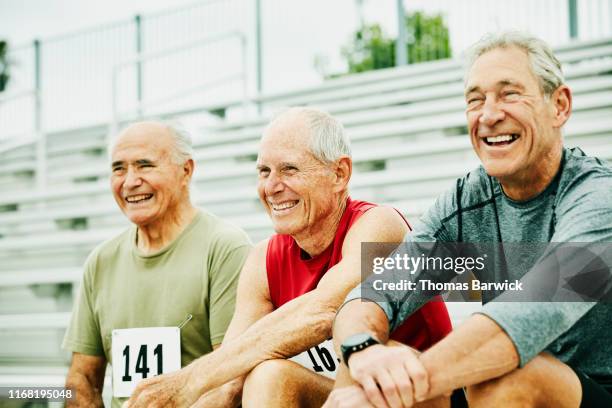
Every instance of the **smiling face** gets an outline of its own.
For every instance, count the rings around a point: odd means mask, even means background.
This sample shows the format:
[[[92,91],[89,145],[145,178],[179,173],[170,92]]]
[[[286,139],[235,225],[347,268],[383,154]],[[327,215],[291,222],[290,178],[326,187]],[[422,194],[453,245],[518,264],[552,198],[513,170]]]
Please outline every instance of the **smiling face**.
[[[298,237],[302,234],[316,234],[326,223],[322,221],[331,216],[338,208],[338,195],[343,192],[339,185],[334,183],[335,176],[333,169],[315,158],[308,146],[310,133],[302,118],[297,115],[287,115],[274,121],[266,131],[260,145],[257,168],[258,174],[258,192],[260,199],[270,218],[277,233]]]
[[[119,136],[112,150],[112,164],[111,187],[115,200],[122,211],[131,222],[141,227],[173,221],[178,218],[182,202],[188,201],[188,186],[191,173],[187,171],[185,166],[177,165],[172,159],[173,140],[165,126],[153,123],[140,123],[130,127]]]
[[[560,128],[567,118],[559,118],[556,107],[559,92],[569,92],[566,87],[557,90],[547,99],[543,95],[536,77],[532,71],[527,52],[517,47],[511,46],[491,50],[478,57],[469,71],[466,86],[467,119],[470,136],[473,147],[488,174],[499,179],[503,183],[520,183],[548,176],[552,168],[559,165],[550,159],[560,153],[562,142]]]

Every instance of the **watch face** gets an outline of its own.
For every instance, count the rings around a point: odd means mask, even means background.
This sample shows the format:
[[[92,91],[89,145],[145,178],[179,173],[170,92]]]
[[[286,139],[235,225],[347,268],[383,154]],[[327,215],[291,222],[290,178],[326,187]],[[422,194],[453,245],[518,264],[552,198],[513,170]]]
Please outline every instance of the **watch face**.
[[[344,341],[343,346],[345,346],[349,347],[359,345],[363,343],[372,338],[370,334],[364,333],[360,333],[351,336]]]

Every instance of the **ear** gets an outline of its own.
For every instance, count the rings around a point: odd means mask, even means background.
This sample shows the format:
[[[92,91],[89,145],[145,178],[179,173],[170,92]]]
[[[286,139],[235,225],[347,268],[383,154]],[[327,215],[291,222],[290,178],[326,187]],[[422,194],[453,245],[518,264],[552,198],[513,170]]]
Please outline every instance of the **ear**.
[[[567,85],[561,85],[556,89],[550,97],[550,101],[552,105],[553,109],[553,117],[554,121],[553,124],[556,128],[560,128],[566,123],[569,118],[571,114],[572,106],[572,96],[571,91]]]
[[[190,158],[186,161],[185,162],[182,167],[183,173],[187,182],[188,185],[194,173],[195,165],[194,160]]]
[[[352,159],[347,156],[342,156],[336,163],[334,169],[334,188],[335,192],[346,190],[352,174]]]

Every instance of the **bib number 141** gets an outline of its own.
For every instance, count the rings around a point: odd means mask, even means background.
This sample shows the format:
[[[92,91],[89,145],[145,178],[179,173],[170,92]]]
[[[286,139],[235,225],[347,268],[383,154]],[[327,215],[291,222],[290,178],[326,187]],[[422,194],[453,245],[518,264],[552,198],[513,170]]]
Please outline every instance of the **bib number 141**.
[[[148,364],[148,346],[144,343],[140,348],[138,355],[134,372],[141,374],[143,379],[147,377],[150,370]],[[123,351],[125,373],[122,378],[122,381],[127,382],[132,381],[132,377],[130,374],[130,346],[126,345]],[[159,375],[163,373],[163,346],[160,342],[155,348],[153,353],[156,358],[157,370],[155,375]]]
[[[176,327],[154,327],[152,328],[141,328],[114,330],[112,334],[112,349],[113,393],[114,397],[129,397],[139,382],[145,379],[181,369],[180,338],[180,330]]]

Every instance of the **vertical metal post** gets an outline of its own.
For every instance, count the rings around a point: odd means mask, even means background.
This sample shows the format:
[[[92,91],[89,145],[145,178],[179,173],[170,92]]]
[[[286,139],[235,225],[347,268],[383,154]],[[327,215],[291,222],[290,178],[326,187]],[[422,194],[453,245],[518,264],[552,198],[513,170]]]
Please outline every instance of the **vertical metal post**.
[[[359,30],[363,30],[365,26],[365,21],[363,7],[364,0],[356,0],[356,5],[358,17]]]
[[[242,91],[243,93],[242,100],[244,120],[246,120],[248,116],[248,83],[247,60],[247,40],[245,34],[241,34],[239,39],[241,48],[241,58],[242,62],[241,66],[243,87]]]
[[[111,86],[112,108],[112,115],[111,122],[109,128],[109,132],[107,136],[107,143],[118,133],[119,127],[119,120],[117,88],[117,79],[119,67],[116,66],[112,68],[111,77]]]
[[[136,77],[138,113],[139,117],[143,115],[142,107],[143,95],[143,80],[142,63],[139,59],[136,63]],[[142,20],[141,15],[137,15],[134,17],[135,27],[135,34],[136,55],[140,55],[143,51],[142,34]]]
[[[577,0],[568,0],[568,7],[569,25],[569,29],[570,39],[578,39],[578,23]]]
[[[263,84],[262,81],[262,38],[261,29],[262,25],[261,18],[261,0],[255,0],[255,19],[256,17],[255,25],[255,29],[256,65],[256,88],[257,94],[256,98],[259,98],[261,96]],[[257,99],[257,112],[261,115],[261,102]]]
[[[396,42],[395,65],[398,66],[406,65],[408,61],[406,43],[406,28],[405,13],[403,5],[403,0],[396,0],[397,10],[398,36]]]
[[[42,193],[46,188],[47,158],[47,146],[46,135],[43,129],[43,123],[42,100],[41,96],[42,90],[41,65],[41,44],[39,40],[34,40],[33,44],[34,56],[34,122],[36,138],[36,161],[37,165],[36,174],[36,182],[38,190]]]

